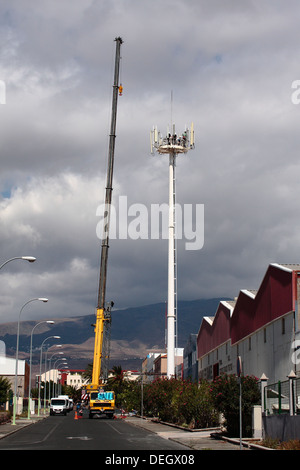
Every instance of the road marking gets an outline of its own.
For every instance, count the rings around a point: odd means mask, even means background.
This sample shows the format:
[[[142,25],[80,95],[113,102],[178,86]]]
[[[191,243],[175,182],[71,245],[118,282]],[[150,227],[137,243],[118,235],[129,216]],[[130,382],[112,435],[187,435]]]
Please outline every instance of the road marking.
[[[121,432],[117,429],[110,423],[107,423],[108,427],[109,426],[115,431],[120,434],[124,434]]]
[[[84,441],[91,440],[93,439],[86,436],[70,436],[72,437],[67,437],[65,438],[70,440],[75,439],[82,440]]]

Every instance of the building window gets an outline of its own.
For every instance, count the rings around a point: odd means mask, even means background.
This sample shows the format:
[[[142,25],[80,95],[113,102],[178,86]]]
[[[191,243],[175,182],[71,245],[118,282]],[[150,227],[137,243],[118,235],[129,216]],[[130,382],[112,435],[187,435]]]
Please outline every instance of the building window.
[[[282,330],[282,334],[285,334],[285,318],[282,318],[281,324]]]
[[[263,333],[264,343],[268,342],[267,341],[266,327],[265,329],[264,327]]]
[[[248,340],[248,348],[250,352],[251,350],[251,337],[249,337]]]

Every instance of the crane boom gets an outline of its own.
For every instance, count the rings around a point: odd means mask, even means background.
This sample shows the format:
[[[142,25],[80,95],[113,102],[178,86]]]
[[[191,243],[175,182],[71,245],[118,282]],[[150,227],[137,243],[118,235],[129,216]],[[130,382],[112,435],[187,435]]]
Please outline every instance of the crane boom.
[[[101,364],[103,352],[103,343],[105,326],[110,323],[110,309],[105,310],[105,297],[106,291],[107,269],[109,241],[110,213],[113,187],[112,186],[113,178],[114,158],[116,131],[116,126],[117,108],[119,85],[120,55],[120,50],[123,40],[119,37],[115,39],[116,43],[115,65],[113,89],[112,104],[111,126],[109,140],[109,146],[107,174],[104,217],[103,234],[101,249],[100,276],[99,281],[98,300],[97,305],[95,331],[94,357],[93,362],[92,382],[87,388],[93,390],[97,389],[101,383],[100,375],[101,373]]]

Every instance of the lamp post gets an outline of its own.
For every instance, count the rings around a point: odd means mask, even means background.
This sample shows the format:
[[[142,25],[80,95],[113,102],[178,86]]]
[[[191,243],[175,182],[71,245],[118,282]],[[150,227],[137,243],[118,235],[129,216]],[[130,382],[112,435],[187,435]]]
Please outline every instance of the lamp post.
[[[44,399],[44,414],[46,414],[47,396],[47,358],[47,354],[49,349],[53,346],[58,347],[62,347],[62,345],[53,345],[48,347],[45,351],[45,382]],[[49,370],[49,398],[50,396],[50,368]],[[56,337],[59,338],[60,338],[60,336]]]
[[[30,419],[30,414],[31,396],[31,379],[32,361],[32,350],[33,334],[36,327],[43,323],[52,324],[56,323],[53,321],[42,321],[38,323],[37,323],[32,330],[31,334],[30,349],[30,364],[29,381],[29,385],[28,404],[28,419]]]
[[[59,367],[60,367],[59,371],[60,371],[60,377],[62,380],[62,372],[61,372],[64,368],[66,370],[63,372],[68,372],[68,373],[70,372],[70,368],[67,363],[66,365],[61,364]],[[63,385],[61,381],[60,384],[60,394],[62,391],[62,387],[64,384]]]
[[[61,358],[61,357],[59,358],[54,362],[53,367],[53,383],[52,396],[55,397],[55,375],[56,367],[56,363],[62,360],[66,360],[66,358],[65,357]],[[64,354],[64,352],[60,352],[57,354]],[[57,380],[57,375],[56,378]]]
[[[59,364],[56,366],[57,370],[57,385],[55,393],[55,395],[59,395],[59,393],[58,392],[60,387],[58,386],[60,385],[58,381],[59,379],[59,368],[62,368],[62,366],[67,367],[68,367],[68,366],[67,362],[62,362],[64,363]],[[62,358],[62,360],[67,360],[66,358]]]
[[[57,353],[55,351],[49,359],[48,358],[49,362],[49,383],[48,396],[48,400],[50,404],[51,392],[51,361],[53,357],[57,354],[64,354],[63,352],[59,352]],[[52,389],[53,391],[54,377],[54,370],[52,374],[53,380]],[[61,347],[61,345],[56,345],[57,347]]]
[[[48,299],[44,298],[33,298],[28,301],[21,307],[18,320],[17,337],[16,357],[15,370],[15,378],[14,391],[13,412],[13,418],[12,425],[15,425],[16,413],[17,388],[18,374],[18,360],[19,344],[19,340],[20,320],[21,314],[25,306],[31,302],[36,301],[48,302]]]
[[[9,259],[3,263],[0,267],[0,269],[8,263],[14,260],[20,259],[22,260],[26,260],[31,263],[37,260],[35,259],[37,258],[30,256],[23,256],[19,257],[14,257]]]
[[[60,339],[60,336],[49,336],[42,342],[40,350],[40,369],[38,393],[38,416],[40,416],[41,398],[41,377],[42,359],[42,352],[44,343],[49,339],[53,338]]]

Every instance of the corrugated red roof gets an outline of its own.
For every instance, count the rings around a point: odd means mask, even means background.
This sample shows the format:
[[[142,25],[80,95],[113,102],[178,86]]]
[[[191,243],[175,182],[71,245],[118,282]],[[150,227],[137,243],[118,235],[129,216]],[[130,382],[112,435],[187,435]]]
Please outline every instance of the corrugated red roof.
[[[295,296],[295,280],[300,272],[300,264],[278,264],[272,263],[269,266],[258,290],[241,290],[238,297],[235,302],[221,301],[213,319],[204,318],[200,327],[197,340],[198,350],[198,357],[202,356],[230,339],[232,344],[236,343],[273,320],[289,312],[294,310]]]

